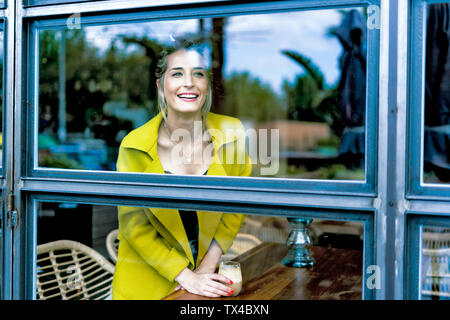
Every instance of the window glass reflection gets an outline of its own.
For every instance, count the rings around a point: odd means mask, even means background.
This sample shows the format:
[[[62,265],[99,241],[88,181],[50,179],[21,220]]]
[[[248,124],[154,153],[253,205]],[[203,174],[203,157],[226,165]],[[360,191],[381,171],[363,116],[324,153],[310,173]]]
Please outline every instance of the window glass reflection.
[[[153,299],[214,298],[194,284],[205,282],[205,278],[216,276],[221,261],[235,261],[240,263],[242,290],[236,298],[243,299],[361,299],[362,280],[363,224],[358,222],[342,222],[322,220],[289,219],[278,217],[184,210],[126,207],[64,203],[39,202],[38,207],[37,234],[38,245],[37,268],[37,299]],[[306,248],[314,267],[314,272],[307,268],[294,268],[290,262],[289,247],[298,250],[299,246]],[[273,279],[276,274],[283,274],[287,282],[275,291]],[[301,232],[305,241],[294,246],[290,239],[296,238],[292,233]],[[192,284],[179,275],[184,271],[197,280]]]
[[[421,266],[422,270],[422,283],[421,298],[425,300],[446,300],[450,299],[450,265],[449,261],[450,255],[450,229],[446,228],[428,227],[423,227],[422,239],[423,237]]]
[[[205,94],[210,101],[210,112],[235,119],[232,125],[224,117],[209,121],[206,114],[202,124],[206,137],[201,142],[179,147],[184,162],[188,153],[192,158],[206,156],[206,160],[194,170],[192,165],[185,170],[174,164],[163,166],[164,171],[180,174],[202,174],[220,152],[218,144],[208,150],[208,142],[220,141],[213,133],[212,123],[219,125],[223,142],[229,142],[225,129],[238,130],[243,149],[236,149],[238,158],[246,150],[243,161],[252,167],[245,175],[286,178],[364,180],[365,146],[365,118],[367,29],[364,10],[327,10],[211,18],[105,26],[72,26],[65,30],[43,30],[39,32],[39,146],[38,165],[42,167],[94,170],[115,170],[120,145],[126,135],[160,114],[157,68],[163,52],[186,40],[196,44],[211,95]],[[180,129],[180,120],[171,123],[169,114],[166,133],[157,132],[153,137],[162,153],[165,141],[159,141],[160,135]],[[184,104],[195,103],[195,96],[185,96]],[[164,126],[163,116],[155,125]],[[167,95],[162,97],[170,103],[165,105],[172,108]],[[163,172],[144,170],[140,172]],[[188,94],[198,93],[184,90]],[[213,157],[208,160],[209,151]]]
[[[450,179],[450,92],[449,86],[450,78],[450,52],[449,48],[450,32],[448,25],[450,17],[450,3],[428,4],[428,13],[426,35],[426,64],[425,87],[425,121],[424,144],[424,182],[435,183],[448,183]]]

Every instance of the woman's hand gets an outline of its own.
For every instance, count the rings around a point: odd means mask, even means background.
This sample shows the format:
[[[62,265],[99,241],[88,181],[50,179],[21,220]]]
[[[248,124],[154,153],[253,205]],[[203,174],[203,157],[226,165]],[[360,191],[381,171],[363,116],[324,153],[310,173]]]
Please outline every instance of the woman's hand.
[[[230,296],[234,291],[229,287],[222,283],[232,284],[231,280],[224,276],[216,273],[198,273],[194,272],[187,268],[186,268],[174,279],[179,283],[181,287],[190,292],[194,294],[210,297]]]

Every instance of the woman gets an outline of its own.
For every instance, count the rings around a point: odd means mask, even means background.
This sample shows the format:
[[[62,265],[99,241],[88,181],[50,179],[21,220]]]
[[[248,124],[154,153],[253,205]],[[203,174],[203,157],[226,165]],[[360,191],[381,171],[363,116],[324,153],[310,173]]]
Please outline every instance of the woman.
[[[245,150],[245,136],[241,122],[237,119],[209,112],[211,101],[211,89],[201,55],[194,47],[185,46],[166,52],[158,64],[157,79],[160,113],[144,125],[129,133],[121,143],[117,164],[118,171],[176,174],[248,176],[251,172],[250,160]],[[245,219],[245,215],[195,211],[191,212],[166,209],[119,207],[119,250],[113,284],[113,299],[161,299],[177,289],[183,288],[190,292],[210,297],[227,296],[233,294],[229,287],[230,279],[214,272],[222,254],[227,251]]]

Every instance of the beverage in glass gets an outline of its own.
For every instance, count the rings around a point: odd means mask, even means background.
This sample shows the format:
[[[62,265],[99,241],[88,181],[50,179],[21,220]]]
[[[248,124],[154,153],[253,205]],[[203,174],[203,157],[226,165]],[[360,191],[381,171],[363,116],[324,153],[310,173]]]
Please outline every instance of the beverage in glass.
[[[242,280],[241,267],[239,262],[231,261],[222,261],[219,266],[219,271],[218,273],[228,278],[233,282],[230,286],[234,291],[235,292],[231,295],[233,296],[237,296],[240,292],[242,288]]]

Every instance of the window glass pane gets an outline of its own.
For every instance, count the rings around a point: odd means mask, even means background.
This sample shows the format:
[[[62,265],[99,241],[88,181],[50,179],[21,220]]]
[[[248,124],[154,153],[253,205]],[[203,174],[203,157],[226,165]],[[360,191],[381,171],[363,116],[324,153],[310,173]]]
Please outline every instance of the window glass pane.
[[[423,227],[422,237],[423,237],[421,266],[422,270],[422,283],[421,298],[426,300],[435,299],[450,300],[450,294],[450,228],[428,227]]]
[[[39,202],[37,223],[38,255],[37,259],[38,299],[110,299],[112,286],[114,298],[129,299],[200,299],[189,292],[196,289],[183,279],[193,278],[201,272],[210,274],[219,272],[221,261],[236,261],[240,263],[240,278],[233,273],[226,275],[237,285],[241,284],[241,290],[237,298],[249,300],[270,299],[361,299],[362,290],[363,236],[363,223],[319,220],[291,219],[277,217],[185,210],[107,206],[70,203]],[[294,261],[298,265],[307,252],[314,261],[313,268],[293,268]],[[288,241],[298,255],[289,255]],[[178,282],[186,286],[185,290],[175,291]],[[310,266],[311,260],[303,260],[304,266]],[[177,277],[184,269],[185,277]]]
[[[424,182],[433,183],[450,183],[450,177],[450,75],[450,51],[449,49],[450,31],[448,27],[448,22],[450,18],[450,3],[445,3],[428,5],[428,13],[426,35],[426,46],[425,50],[426,56],[425,93],[425,121],[424,144]]]
[[[166,171],[178,174],[203,174],[209,168],[208,174],[284,178],[361,180],[365,178],[365,129],[367,42],[368,30],[363,9],[342,9],[247,15],[199,19],[176,20],[102,26],[82,26],[71,20],[67,30],[40,30],[39,35],[39,145],[38,166],[90,170],[115,170],[120,144],[126,135],[138,128],[123,144],[123,160],[128,164],[118,170],[160,173]],[[162,84],[158,91],[156,71],[162,52],[175,47],[187,47],[186,40],[190,45],[189,50],[172,52],[162,61]],[[167,115],[167,121],[161,121],[159,102]],[[182,72],[170,73],[171,67],[183,68]],[[210,163],[226,164],[220,168],[211,168]],[[200,73],[193,67],[201,67]],[[141,127],[153,118],[145,128]],[[161,91],[163,99],[158,98]]]

